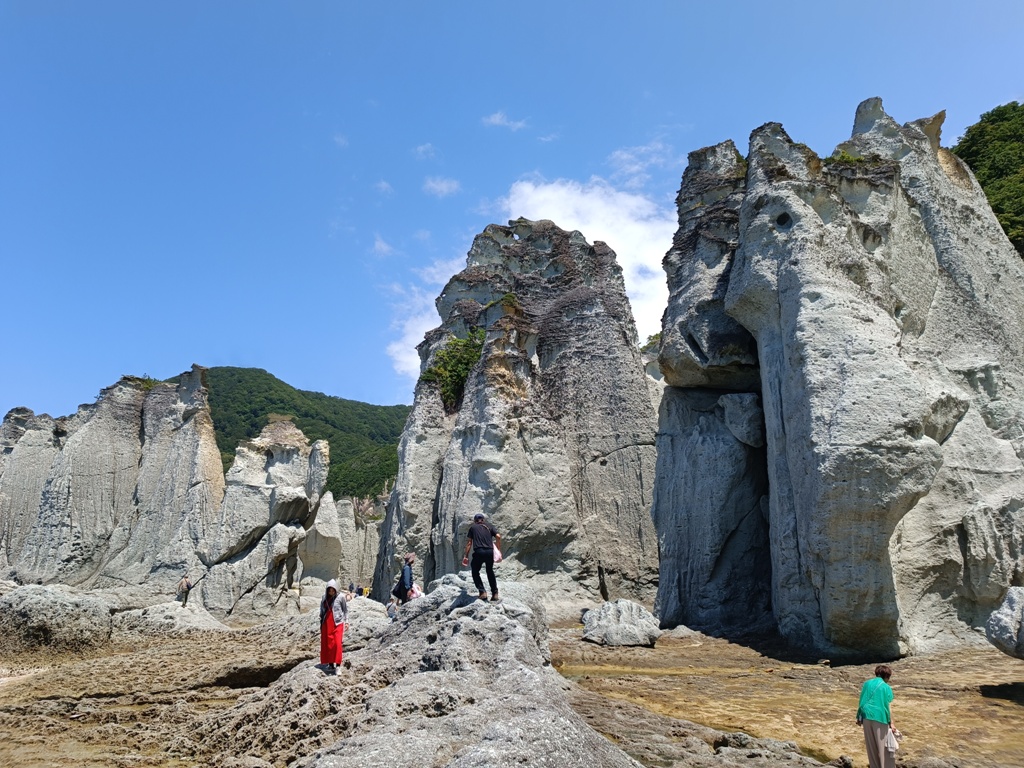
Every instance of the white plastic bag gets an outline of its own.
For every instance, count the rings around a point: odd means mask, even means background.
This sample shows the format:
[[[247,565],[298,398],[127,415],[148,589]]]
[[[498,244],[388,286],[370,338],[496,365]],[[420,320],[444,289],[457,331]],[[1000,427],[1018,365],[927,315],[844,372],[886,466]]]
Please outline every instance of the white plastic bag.
[[[899,749],[899,743],[893,730],[890,728],[887,732],[884,740],[884,744],[887,751],[893,754]]]
[[[499,563],[503,560],[503,556],[498,547],[494,545],[493,550],[493,559],[494,563]]]

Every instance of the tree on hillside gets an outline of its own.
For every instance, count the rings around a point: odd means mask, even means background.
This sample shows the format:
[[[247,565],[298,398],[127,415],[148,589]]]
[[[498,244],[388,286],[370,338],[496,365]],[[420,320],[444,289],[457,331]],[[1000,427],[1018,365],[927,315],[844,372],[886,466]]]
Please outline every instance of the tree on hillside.
[[[1012,101],[983,114],[978,123],[970,126],[952,151],[969,165],[983,188],[1001,225],[1018,252],[1024,257],[1024,105]]]
[[[293,388],[262,369],[226,367],[213,367],[204,371],[204,383],[209,393],[209,404],[217,442],[226,471],[232,464],[237,446],[241,441],[255,438],[269,421],[284,419],[292,421],[310,440],[325,439],[329,441],[331,462],[326,487],[337,497],[373,498],[393,483],[398,471],[397,445],[411,406],[379,406]]]

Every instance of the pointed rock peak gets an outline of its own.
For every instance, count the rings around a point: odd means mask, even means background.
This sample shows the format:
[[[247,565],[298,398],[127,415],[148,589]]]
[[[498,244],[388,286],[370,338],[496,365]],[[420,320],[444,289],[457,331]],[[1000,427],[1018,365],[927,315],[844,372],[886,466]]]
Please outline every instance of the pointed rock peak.
[[[861,134],[870,132],[878,121],[884,118],[891,122],[891,118],[884,111],[882,100],[880,97],[872,97],[861,102],[856,111],[855,120],[853,128],[853,135]]]
[[[688,165],[684,175],[694,175],[702,172],[716,175],[733,177],[745,174],[746,168],[746,161],[738,151],[732,140],[727,140],[716,145],[699,149],[689,153],[688,158]]]
[[[920,130],[928,139],[932,147],[933,151],[938,152],[941,141],[941,130],[946,117],[945,109],[928,118],[923,118],[911,124]]]
[[[805,144],[793,142],[781,124],[773,122],[764,125],[752,132],[750,139],[750,151],[748,159],[756,176],[772,182],[787,179],[806,179],[816,176],[820,171],[821,165],[820,158]]]

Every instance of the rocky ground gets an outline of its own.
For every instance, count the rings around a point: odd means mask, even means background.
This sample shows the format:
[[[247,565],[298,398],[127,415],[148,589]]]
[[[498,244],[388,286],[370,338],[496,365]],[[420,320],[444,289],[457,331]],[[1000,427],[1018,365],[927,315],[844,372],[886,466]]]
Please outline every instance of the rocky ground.
[[[825,661],[795,657],[778,644],[763,644],[761,650],[694,633],[689,636],[662,635],[655,648],[606,648],[579,642],[581,629],[552,630],[551,649],[556,668],[583,689],[574,695],[573,706],[597,729],[647,765],[661,765],[672,756],[673,739],[650,741],[649,732],[670,732],[678,717],[725,731],[739,731],[757,737],[796,741],[803,752],[825,762],[849,755],[857,766],[867,766],[861,733],[854,720],[860,684],[873,674],[874,665],[832,667]],[[988,647],[892,661],[895,698],[892,707],[894,721],[905,737],[899,756],[900,766],[952,765],[975,768],[986,766],[1024,767],[1024,663]]]
[[[379,611],[367,602],[349,630],[351,667],[332,678],[315,666],[316,632],[314,617],[300,617],[242,630],[187,629],[121,636],[101,649],[74,654],[0,653],[0,765],[27,768],[72,765],[87,768],[214,765],[267,768],[301,760],[302,765],[395,764],[393,755],[368,763],[361,758],[384,745],[400,752],[436,736],[439,720],[459,721],[455,732],[471,731],[485,702],[457,681],[474,672],[463,662],[517,622],[515,602],[499,607],[459,600],[437,608],[437,619],[422,613],[388,629],[383,644],[368,639],[383,628]],[[589,724],[645,766],[809,765],[795,753],[740,734],[796,742],[805,754],[827,762],[851,754],[855,765],[865,765],[859,732],[852,720],[859,683],[871,673],[868,666],[831,667],[762,646],[762,651],[697,634],[662,637],[654,648],[606,648],[582,642],[582,626],[552,630],[549,640],[554,667],[579,685],[566,687],[572,706]],[[1024,765],[1024,664],[994,651],[974,650],[894,662],[895,719],[906,735],[900,764],[922,768]],[[402,673],[401,634],[422,636],[425,648],[438,640],[431,625],[450,628],[423,658],[438,656],[425,676]],[[420,710],[395,731],[393,692],[404,687]],[[480,746],[513,736],[504,728],[500,737],[481,732],[472,764],[447,756],[437,765],[490,765]],[[437,690],[414,687],[431,675],[456,682],[447,710]],[[496,675],[523,675],[513,670],[519,650],[495,667]],[[534,742],[520,765],[548,764]],[[528,727],[522,741],[538,742],[539,722]],[[341,738],[347,739],[348,752],[328,749]],[[472,646],[466,636],[476,628],[482,632]],[[514,717],[530,718],[527,706]],[[595,756],[594,766],[610,764]]]

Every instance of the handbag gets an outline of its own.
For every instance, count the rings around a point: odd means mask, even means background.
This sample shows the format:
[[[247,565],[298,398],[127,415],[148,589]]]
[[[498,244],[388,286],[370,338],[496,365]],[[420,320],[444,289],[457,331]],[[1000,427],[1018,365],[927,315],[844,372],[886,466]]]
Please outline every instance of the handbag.
[[[496,545],[493,548],[493,559],[494,563],[499,563],[503,560],[503,556],[501,552]]]

